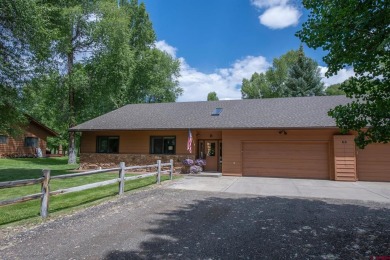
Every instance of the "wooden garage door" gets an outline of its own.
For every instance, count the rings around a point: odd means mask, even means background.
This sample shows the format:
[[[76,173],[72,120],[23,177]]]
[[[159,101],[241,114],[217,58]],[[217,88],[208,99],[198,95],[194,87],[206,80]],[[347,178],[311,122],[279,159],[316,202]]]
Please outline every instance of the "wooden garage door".
[[[242,158],[243,164],[243,176],[283,177],[298,178],[329,179],[329,171],[328,154],[329,150],[327,142],[242,142],[243,152]]]
[[[362,150],[358,150],[357,161],[357,170],[358,180],[367,181],[390,181],[390,144],[369,144],[366,148]]]

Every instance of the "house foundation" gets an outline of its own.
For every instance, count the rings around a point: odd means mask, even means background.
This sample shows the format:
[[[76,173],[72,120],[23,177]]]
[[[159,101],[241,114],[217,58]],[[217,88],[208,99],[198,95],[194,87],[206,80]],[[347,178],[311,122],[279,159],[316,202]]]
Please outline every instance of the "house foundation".
[[[105,168],[118,167],[120,162],[125,162],[125,165],[128,166],[147,165],[156,164],[157,160],[161,160],[162,163],[166,163],[173,159],[174,167],[178,169],[183,166],[182,161],[185,159],[195,159],[195,155],[167,155],[145,154],[120,154],[86,153],[81,153],[80,158],[80,169],[96,169],[100,167]]]

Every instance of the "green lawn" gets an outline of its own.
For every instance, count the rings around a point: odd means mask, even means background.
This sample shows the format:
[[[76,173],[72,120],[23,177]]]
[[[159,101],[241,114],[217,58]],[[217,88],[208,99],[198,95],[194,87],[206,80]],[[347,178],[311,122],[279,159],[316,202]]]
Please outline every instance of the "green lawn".
[[[77,169],[78,165],[67,165],[67,157],[61,158],[37,158],[15,159],[0,159],[0,182],[14,180],[38,178],[42,175],[42,169],[51,169],[51,176],[72,173]],[[94,204],[104,199],[114,196],[118,194],[118,184],[115,184],[83,191],[62,195],[50,196],[49,214],[54,215],[59,212],[63,212]],[[0,207],[0,225],[2,225],[29,219],[35,220],[39,219],[40,204],[40,200],[33,200],[27,202]],[[50,189],[51,191],[117,178],[118,172],[112,173],[104,173],[60,180],[56,179],[50,181]],[[0,191],[0,200],[4,200],[23,196],[40,192],[40,185],[34,185],[21,187],[2,189]],[[150,177],[148,178],[131,181],[127,181],[125,185],[125,191],[128,191],[147,186],[155,183],[156,177]],[[167,180],[169,176],[162,176],[161,180]],[[126,174],[126,176],[131,176],[131,174]]]

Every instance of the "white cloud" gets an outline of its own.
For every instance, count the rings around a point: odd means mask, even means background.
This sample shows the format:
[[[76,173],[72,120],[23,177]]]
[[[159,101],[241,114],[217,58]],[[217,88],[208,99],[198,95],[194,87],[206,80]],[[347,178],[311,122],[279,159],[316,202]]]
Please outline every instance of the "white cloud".
[[[166,52],[174,58],[176,58],[176,54],[177,50],[175,47],[171,46],[168,44],[163,40],[161,41],[157,41],[155,44],[156,48],[162,51],[164,51]]]
[[[294,26],[297,25],[301,14],[295,7],[289,6],[276,6],[268,9],[261,15],[259,17],[260,23],[272,29],[282,29],[290,26]]]
[[[261,56],[253,57],[255,56],[248,56],[241,60],[236,60],[230,68],[217,69],[217,73],[233,84],[241,84],[243,78],[250,78],[254,72],[264,72],[269,66],[269,65],[265,58]]]
[[[183,88],[183,95],[178,98],[179,102],[188,101],[205,101],[209,92],[215,91],[220,100],[233,99],[240,99],[241,97],[240,87],[243,78],[250,78],[253,73],[258,72],[265,72],[270,65],[263,56],[248,56],[242,59],[236,60],[230,67],[217,69],[212,73],[203,73],[192,67],[186,62],[184,58],[180,57],[181,65],[181,77],[178,78],[180,87]],[[176,54],[176,49],[168,44],[164,41],[156,42],[156,47],[169,53],[169,51],[174,50],[170,53]]]
[[[296,7],[290,4],[290,0],[250,0],[252,5],[263,11],[264,11],[259,17],[260,23],[267,27],[271,29],[282,29],[291,26],[297,25],[302,14]]]
[[[220,100],[235,99],[241,99],[241,94],[239,86],[242,82],[242,78],[248,78],[255,72],[264,72],[270,65],[263,56],[259,56],[257,57],[249,56],[243,59],[235,61],[229,68],[222,68],[218,69],[213,73],[203,73],[188,65],[182,57],[181,60],[181,76],[179,79],[179,83],[183,90],[183,95],[179,97],[178,101],[196,101],[207,100],[207,94],[210,92],[215,91]]]
[[[287,4],[289,0],[251,0],[252,5],[253,5],[259,8],[266,8],[274,6],[285,5]]]
[[[179,57],[181,64],[180,70],[181,76],[179,79],[179,84],[183,89],[183,95],[178,98],[178,102],[189,101],[203,101],[207,100],[207,94],[213,91],[216,92],[220,100],[237,99],[241,98],[240,86],[243,78],[250,78],[253,73],[257,72],[259,73],[264,72],[272,65],[262,56],[248,56],[244,58],[237,60],[229,67],[216,69],[213,73],[203,73],[192,67],[186,62],[184,58]],[[344,81],[355,74],[352,68],[342,69],[334,76],[327,78],[324,76],[328,69],[327,67],[319,66],[321,76],[326,87],[330,85],[340,83]],[[175,58],[177,49],[164,41],[160,41],[156,43],[156,47],[161,50],[165,51]]]
[[[341,83],[353,76],[355,76],[355,73],[353,69],[352,68],[342,69],[335,75],[332,76],[328,78],[325,77],[325,73],[329,70],[328,69],[327,67],[319,66],[321,77],[323,77],[322,82],[324,82],[324,83],[326,87],[331,85]]]

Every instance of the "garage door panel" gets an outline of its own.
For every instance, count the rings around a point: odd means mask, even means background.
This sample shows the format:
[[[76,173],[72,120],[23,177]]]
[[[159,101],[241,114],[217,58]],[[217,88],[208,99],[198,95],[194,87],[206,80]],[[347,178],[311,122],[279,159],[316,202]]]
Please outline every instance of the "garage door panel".
[[[249,171],[246,172],[255,172],[262,173],[260,172],[269,173],[277,173],[281,171],[285,171],[285,174],[291,174],[291,172],[295,172],[299,173],[303,171],[305,171],[309,169],[308,167],[292,167],[288,165],[279,165],[279,166],[270,168],[272,167],[265,168],[267,167],[249,167],[245,168]],[[314,172],[317,171],[316,170],[314,166],[312,168],[313,173]]]
[[[283,143],[279,142],[245,142],[243,145],[243,176],[250,176],[284,177],[301,178],[329,179],[328,150],[328,143],[324,142],[312,143],[305,143],[287,142]]]
[[[245,142],[244,146],[246,151],[259,152],[263,151],[270,152],[274,151],[279,153],[283,153],[284,151],[295,150],[299,152],[310,152],[314,149],[318,149],[318,144],[314,144],[292,143],[273,143],[271,147],[268,145],[272,143],[265,143],[264,142],[265,146],[260,146],[259,148],[259,143],[251,144],[246,144]],[[280,147],[284,148],[289,147],[289,149],[287,150],[281,150]]]
[[[246,153],[247,158],[243,160],[250,161],[258,161],[259,158],[265,159],[274,162],[289,161],[293,162],[297,160],[301,160],[300,161],[304,158],[308,161],[312,161],[323,160],[327,161],[329,160],[323,158],[327,158],[328,154],[326,153],[317,154],[319,153],[309,155],[307,154],[300,154],[293,152],[291,153],[295,153],[290,155],[288,154],[282,154],[284,155],[278,154],[261,154],[249,155],[249,157]]]
[[[295,169],[293,170],[289,169],[289,171],[281,176],[279,175],[280,171],[271,171],[273,170],[265,171],[259,171],[255,169],[252,170],[254,171],[248,171],[245,175],[245,176],[254,177],[274,177],[293,178],[298,178],[317,179],[328,179],[328,178],[321,175],[315,174],[313,174],[309,176],[302,176],[301,173],[301,169]]]
[[[390,181],[390,144],[370,144],[364,149],[358,151],[357,160],[357,169],[358,179],[364,181]]]
[[[287,166],[288,167],[301,168],[314,167],[316,170],[318,163],[322,164],[327,163],[327,160],[305,160],[303,163],[301,160],[289,159],[284,159],[283,161],[276,159],[266,159],[266,161],[263,161],[259,162],[259,160],[244,160],[245,164],[244,163],[245,167],[260,168],[271,168],[269,167],[275,168]]]

